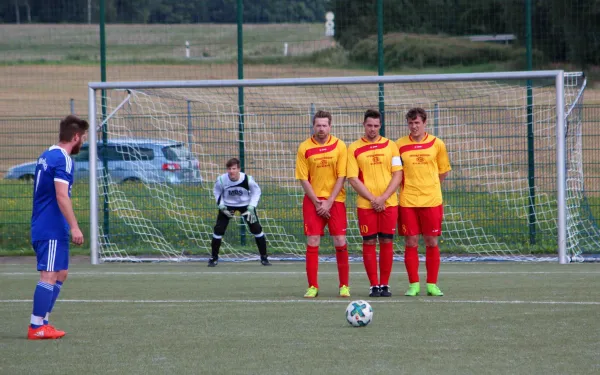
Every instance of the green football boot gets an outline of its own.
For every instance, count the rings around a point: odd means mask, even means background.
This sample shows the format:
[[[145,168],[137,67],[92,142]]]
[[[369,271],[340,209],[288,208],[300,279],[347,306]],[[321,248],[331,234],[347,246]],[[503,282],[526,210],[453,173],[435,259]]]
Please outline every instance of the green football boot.
[[[315,286],[310,286],[307,290],[305,294],[304,293],[304,298],[314,298],[318,296],[318,288],[314,287]]]
[[[348,286],[344,285],[342,285],[339,289],[339,297],[346,298],[350,297],[350,289]]]
[[[420,293],[420,282],[410,283],[408,290],[405,292],[405,296],[418,296]]]
[[[443,293],[436,284],[432,284],[428,283],[427,286],[427,295],[430,296],[441,296],[445,295]]]

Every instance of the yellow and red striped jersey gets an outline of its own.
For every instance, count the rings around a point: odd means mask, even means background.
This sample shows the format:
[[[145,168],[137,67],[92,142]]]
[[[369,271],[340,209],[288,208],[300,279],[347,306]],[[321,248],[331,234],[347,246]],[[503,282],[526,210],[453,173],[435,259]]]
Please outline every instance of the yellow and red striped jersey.
[[[347,148],[345,143],[336,137],[330,135],[328,140],[322,145],[317,142],[313,137],[309,138],[300,144],[297,153],[295,175],[296,179],[309,181],[317,197],[324,198],[329,198],[332,192],[334,186],[338,178],[346,176],[347,160]],[[346,194],[344,187],[334,200],[340,202],[345,202]]]
[[[399,156],[398,149],[394,143],[387,138],[381,137],[376,142],[370,142],[363,137],[351,144],[348,150],[348,167],[347,178],[357,177],[373,195],[379,196],[385,192],[392,178],[392,173],[403,169],[401,160]],[[372,208],[370,202],[359,195],[357,199],[357,207],[362,208]],[[397,206],[399,201],[395,192],[386,201],[386,206]]]
[[[445,144],[439,138],[425,133],[425,137],[419,142],[414,141],[409,135],[398,139],[396,143],[403,162],[404,172],[400,193],[400,206],[405,207],[434,207],[443,204],[439,175],[447,172],[451,170],[451,166]]]

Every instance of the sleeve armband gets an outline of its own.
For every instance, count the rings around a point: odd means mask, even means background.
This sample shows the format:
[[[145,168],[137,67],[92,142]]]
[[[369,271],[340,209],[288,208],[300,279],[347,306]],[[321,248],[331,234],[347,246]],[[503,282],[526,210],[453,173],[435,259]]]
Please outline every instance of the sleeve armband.
[[[392,166],[403,166],[402,160],[400,156],[393,156],[392,159]]]

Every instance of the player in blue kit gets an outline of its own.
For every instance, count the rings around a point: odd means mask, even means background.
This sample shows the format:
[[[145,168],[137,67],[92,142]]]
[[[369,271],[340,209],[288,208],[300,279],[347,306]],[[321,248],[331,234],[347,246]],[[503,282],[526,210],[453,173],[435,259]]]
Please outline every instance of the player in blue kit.
[[[74,180],[73,178],[74,164],[70,156],[78,153],[87,136],[89,126],[88,122],[71,115],[61,120],[59,132],[59,142],[42,153],[37,161],[34,180],[33,205],[31,224],[31,241],[37,257],[37,269],[41,273],[33,297],[33,309],[27,337],[32,340],[63,338],[65,332],[56,329],[48,323],[48,319],[68,273],[69,255],[69,235],[75,245],[80,245],[85,241],[75,216],[71,201],[71,191]]]

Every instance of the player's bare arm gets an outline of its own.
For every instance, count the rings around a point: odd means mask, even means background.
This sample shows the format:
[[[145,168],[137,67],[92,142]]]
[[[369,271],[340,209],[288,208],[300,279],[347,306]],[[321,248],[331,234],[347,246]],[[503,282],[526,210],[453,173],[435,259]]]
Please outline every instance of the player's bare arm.
[[[360,180],[356,177],[349,177],[348,180],[350,184],[359,195],[364,198],[370,201],[371,202],[373,202],[376,197],[372,194]]]
[[[317,209],[320,207],[321,203],[316,195],[312,186],[308,180],[300,180],[301,185],[306,195],[313,203]]]
[[[375,209],[377,206],[376,211],[381,212],[377,209],[379,208],[382,212],[385,208],[385,203],[387,199],[391,196],[391,194],[395,193],[399,186],[401,181],[402,181],[403,171],[396,171],[392,173],[392,178],[385,191],[380,196],[375,198],[372,203]]]
[[[446,173],[439,174],[439,177],[440,183],[443,182],[446,177],[447,177],[448,173],[449,172],[444,172]]]
[[[68,185],[64,183],[60,182],[55,182],[54,185],[55,185],[56,195],[59,208],[61,212],[65,218],[70,227],[71,231],[72,240],[75,244],[79,245],[83,244],[84,240],[83,234],[80,229],[73,210],[71,200],[68,194]]]

